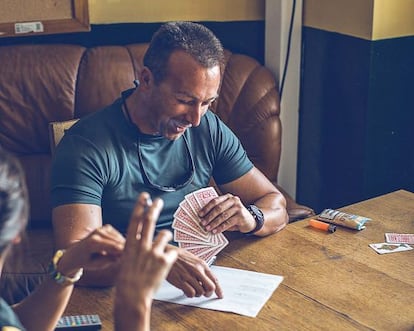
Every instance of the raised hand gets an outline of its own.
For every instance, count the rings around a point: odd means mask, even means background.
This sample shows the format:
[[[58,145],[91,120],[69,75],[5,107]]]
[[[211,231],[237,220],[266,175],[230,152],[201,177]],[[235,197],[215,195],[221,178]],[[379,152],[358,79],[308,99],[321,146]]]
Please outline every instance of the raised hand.
[[[115,307],[115,314],[116,330],[145,330],[149,329],[149,325],[151,306],[153,298],[153,294],[167,275],[177,258],[177,251],[167,244],[172,238],[171,232],[165,230],[160,232],[154,241],[153,240],[155,225],[163,205],[162,200],[156,198],[152,204],[148,193],[142,193],[139,197],[132,214],[128,229],[124,252],[122,257],[120,270],[116,284]]]

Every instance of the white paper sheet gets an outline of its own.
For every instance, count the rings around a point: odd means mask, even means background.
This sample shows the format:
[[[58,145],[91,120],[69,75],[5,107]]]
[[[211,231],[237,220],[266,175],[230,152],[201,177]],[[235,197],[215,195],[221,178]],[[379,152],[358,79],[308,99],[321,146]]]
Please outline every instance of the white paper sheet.
[[[164,301],[185,305],[194,306],[207,309],[231,312],[255,318],[263,306],[283,280],[282,276],[273,275],[238,269],[216,266],[212,266],[211,269],[218,279],[224,294],[224,299],[218,299],[215,294],[208,298],[204,297],[194,298],[187,298],[181,290],[164,281],[155,295],[154,299]]]

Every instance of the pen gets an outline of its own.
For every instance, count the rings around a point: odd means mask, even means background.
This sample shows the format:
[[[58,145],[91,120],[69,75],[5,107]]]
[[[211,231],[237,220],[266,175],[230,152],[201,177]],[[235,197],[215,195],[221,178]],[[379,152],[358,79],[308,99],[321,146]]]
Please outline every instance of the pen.
[[[336,226],[332,224],[330,224],[313,219],[310,219],[309,221],[309,225],[313,227],[327,232],[332,233],[336,231]]]

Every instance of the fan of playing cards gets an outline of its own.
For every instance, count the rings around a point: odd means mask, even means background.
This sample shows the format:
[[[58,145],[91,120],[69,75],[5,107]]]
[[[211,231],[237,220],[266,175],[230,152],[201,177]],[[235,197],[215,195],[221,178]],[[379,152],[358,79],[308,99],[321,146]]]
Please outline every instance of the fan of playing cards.
[[[212,199],[219,196],[213,187],[206,187],[191,193],[185,196],[185,200],[182,201],[174,214],[174,220],[171,227],[174,229],[174,240],[178,243],[179,247],[184,248],[205,261],[210,264],[212,260],[228,243],[228,241],[222,233],[215,234],[205,231],[200,223],[200,219],[198,216],[198,211]]]

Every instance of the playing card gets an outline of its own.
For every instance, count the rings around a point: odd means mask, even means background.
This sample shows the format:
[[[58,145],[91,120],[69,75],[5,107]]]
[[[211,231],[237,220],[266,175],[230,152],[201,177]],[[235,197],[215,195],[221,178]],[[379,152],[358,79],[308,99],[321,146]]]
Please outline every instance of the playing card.
[[[198,204],[200,208],[204,207],[209,201],[216,197],[218,197],[218,195],[214,188],[212,187],[208,187],[199,190],[193,193]]]
[[[201,225],[198,215],[198,211],[212,199],[218,195],[214,188],[210,187],[207,187],[186,195],[184,200],[180,204],[174,215],[173,227],[174,231],[174,240],[178,243],[179,247],[183,248],[207,262],[211,261],[229,242],[223,233],[213,234],[211,232],[207,232]]]
[[[223,248],[229,243],[227,239],[224,235],[225,234],[221,233],[217,235],[218,241],[219,241],[219,245],[223,245]]]
[[[197,244],[203,243],[205,245],[214,246],[214,243],[206,241],[201,240],[198,238],[188,234],[179,230],[174,229],[174,241],[179,242],[183,242]]]
[[[198,242],[197,244],[189,243],[184,241],[180,241],[178,244],[179,247],[187,249],[190,248],[194,248],[202,246]],[[204,244],[205,246],[208,244]],[[210,247],[212,246],[207,246]]]
[[[194,193],[190,193],[185,196],[185,201],[187,201],[188,205],[191,209],[195,215],[198,215],[198,211],[200,210],[200,206],[199,206],[195,197]]]
[[[201,251],[200,255],[196,255],[206,261],[208,261],[212,256],[216,256],[227,244],[219,244],[221,245],[214,246],[210,249],[208,249]]]
[[[213,256],[208,260],[206,262],[208,266],[212,266],[216,260],[217,256]]]
[[[207,262],[208,261],[214,256],[215,256],[220,252],[222,248],[220,246],[216,246],[209,250],[204,251],[204,252],[197,256]]]
[[[199,257],[206,254],[209,250],[210,251],[214,249],[214,246],[205,246],[199,245],[201,246],[195,246],[187,248],[185,249],[191,252],[193,254]]]
[[[397,243],[414,244],[414,234],[409,234],[389,233],[385,233],[385,238],[387,243]]]
[[[192,236],[201,240],[202,241],[207,241],[207,242],[211,241],[211,234],[207,232],[203,233],[202,233],[198,231],[179,219],[179,218],[174,219],[174,220],[172,225],[173,229],[177,230]]]
[[[179,205],[189,216],[195,220],[198,220],[199,218],[197,214],[191,207],[190,203],[185,198]]]
[[[379,254],[384,254],[398,252],[410,250],[414,249],[412,247],[406,244],[402,244],[382,243],[376,243],[374,244],[369,244],[369,246],[373,249]]]
[[[191,227],[195,229],[197,229],[202,232],[206,232],[205,231],[202,227],[198,218],[197,219],[193,219],[183,208],[179,207],[173,215],[175,219],[177,218],[181,220],[187,224]]]
[[[205,244],[207,243],[197,244],[185,242],[179,242],[179,247],[181,248],[188,249],[205,248],[211,248],[212,246]]]

